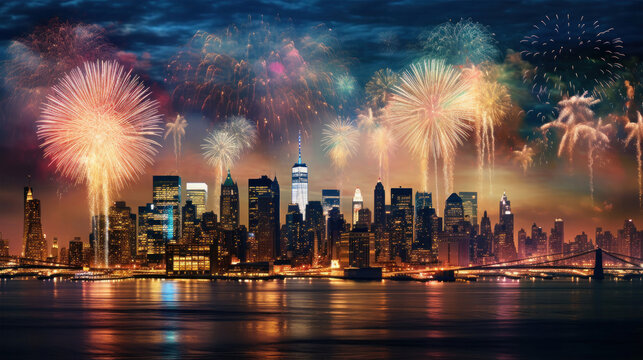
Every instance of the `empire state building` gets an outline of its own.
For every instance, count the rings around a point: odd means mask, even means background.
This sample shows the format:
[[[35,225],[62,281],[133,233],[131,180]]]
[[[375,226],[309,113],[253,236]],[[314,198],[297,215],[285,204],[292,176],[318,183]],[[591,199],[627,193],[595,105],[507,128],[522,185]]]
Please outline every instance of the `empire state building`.
[[[298,141],[299,148],[298,161],[292,166],[292,184],[291,203],[298,205],[300,212],[305,220],[306,215],[305,211],[308,201],[308,169],[306,164],[302,162],[301,153],[301,133],[300,131]]]

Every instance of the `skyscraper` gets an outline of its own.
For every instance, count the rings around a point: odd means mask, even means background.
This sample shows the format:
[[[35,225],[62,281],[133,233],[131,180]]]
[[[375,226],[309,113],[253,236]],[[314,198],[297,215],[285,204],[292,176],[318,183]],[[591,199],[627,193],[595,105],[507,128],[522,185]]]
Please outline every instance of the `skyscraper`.
[[[122,265],[130,263],[132,258],[131,250],[131,243],[136,241],[136,223],[132,221],[131,214],[131,210],[124,201],[117,201],[109,208],[109,239],[108,256],[110,265],[122,264]]]
[[[83,264],[83,244],[79,237],[75,237],[74,239],[69,242],[69,264],[75,266],[79,266]]]
[[[334,207],[340,207],[340,190],[334,189],[322,189],[322,203],[324,216],[328,216],[328,212]]]
[[[153,203],[158,210],[162,209],[167,218],[165,226],[166,236],[169,242],[173,242],[179,239],[180,233],[180,226],[181,186],[181,178],[178,176],[153,176]]]
[[[239,193],[237,184],[233,181],[229,169],[227,176],[223,184],[221,184],[220,207],[220,222],[223,230],[233,230],[239,227]]]
[[[481,239],[479,248],[482,255],[485,256],[491,255],[493,252],[493,234],[490,219],[487,214],[487,211],[485,210],[482,218],[480,224],[480,233]]]
[[[346,224],[343,216],[340,212],[339,207],[333,207],[329,212],[327,218],[327,233],[328,255],[329,259],[334,260],[339,260],[339,250],[341,235],[344,230],[345,224]]]
[[[459,226],[462,221],[464,221],[464,216],[463,201],[456,193],[452,193],[447,199],[445,204],[444,217],[444,221],[445,231],[454,231],[454,226]]]
[[[462,200],[462,203],[464,211],[464,215],[465,219],[469,218],[468,219],[471,224],[475,227],[478,225],[477,210],[478,206],[477,201],[477,192],[459,192],[459,195]]]
[[[432,208],[432,193],[426,192],[420,192],[416,191],[415,198],[415,206],[416,214],[420,209],[427,208]]]
[[[47,244],[42,229],[40,200],[33,198],[33,191],[31,187],[25,187],[24,208],[24,232],[23,236],[24,240],[24,257],[31,259],[39,260],[43,261],[47,259]]]
[[[391,245],[390,246],[391,258],[399,257],[405,263],[408,259],[412,245],[413,237],[413,220],[414,212],[412,200],[413,194],[411,188],[404,188],[400,187],[391,189],[391,214],[390,229],[391,233],[390,238]]]
[[[564,220],[559,218],[554,220],[554,226],[551,230],[549,241],[549,250],[548,248],[550,254],[561,253],[564,251]]]
[[[378,227],[382,230],[386,223],[385,198],[385,190],[380,179],[379,178],[374,190],[374,213],[373,224]]]
[[[287,252],[289,256],[297,263],[305,262],[310,263],[310,257],[312,254],[312,245],[304,234],[304,224],[303,217],[299,210],[299,206],[296,204],[288,204],[288,211],[286,215],[286,224]]]
[[[322,205],[320,201],[310,201],[306,207],[307,217],[305,221],[305,226],[308,238],[313,245],[314,256],[321,254],[325,251],[325,219]]]
[[[514,216],[511,210],[510,202],[504,192],[499,203],[499,222],[494,230],[494,242],[495,240],[494,248],[495,256],[501,261],[507,261],[515,259],[517,255],[514,240]]]
[[[308,202],[308,169],[306,164],[302,163],[301,150],[301,133],[300,131],[298,141],[299,148],[298,161],[292,166],[292,188],[291,199],[292,203],[298,205],[304,219],[306,218],[305,207]]]
[[[359,212],[363,207],[363,198],[360,190],[358,186],[355,191],[354,196],[352,202],[352,223],[354,226],[357,222],[359,218]]]
[[[199,225],[199,221],[196,214],[197,212],[196,207],[191,200],[186,200],[185,204],[182,208],[182,230],[181,243],[192,244],[196,243],[197,231],[197,226]]]
[[[186,185],[186,200],[191,200],[192,204],[196,206],[196,213],[197,219],[201,219],[202,215],[207,211],[208,187],[206,183],[201,183],[187,182]]]
[[[249,179],[248,191],[249,217],[249,226],[248,231],[250,235],[255,237],[257,244],[257,261],[266,261],[274,259],[279,255],[280,209],[280,191],[276,176],[272,181],[265,175],[257,179]]]

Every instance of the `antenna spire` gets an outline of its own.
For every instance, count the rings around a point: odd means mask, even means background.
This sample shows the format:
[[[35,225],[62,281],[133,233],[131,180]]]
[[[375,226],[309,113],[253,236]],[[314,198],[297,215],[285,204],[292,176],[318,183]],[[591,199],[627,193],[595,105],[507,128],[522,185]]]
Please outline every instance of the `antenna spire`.
[[[302,163],[301,154],[301,130],[299,130],[298,141],[299,152],[298,155],[298,164],[300,164]]]

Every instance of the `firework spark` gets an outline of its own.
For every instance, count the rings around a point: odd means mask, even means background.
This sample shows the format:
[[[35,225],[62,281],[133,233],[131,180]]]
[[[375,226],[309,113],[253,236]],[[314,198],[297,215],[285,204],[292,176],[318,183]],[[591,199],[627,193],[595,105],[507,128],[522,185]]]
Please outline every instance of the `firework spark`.
[[[110,200],[114,194],[142,173],[145,167],[153,162],[159,144],[150,137],[162,135],[161,122],[157,102],[149,99],[149,90],[135,77],[116,62],[97,61],[85,64],[73,70],[52,87],[52,94],[48,96],[37,124],[37,134],[46,157],[61,175],[87,185],[91,216],[100,215],[107,217]],[[105,227],[104,265],[108,266],[108,223]]]
[[[431,30],[420,35],[420,40],[428,57],[445,59],[449,64],[456,65],[462,65],[468,63],[478,64],[487,61],[491,61],[498,57],[499,52],[495,45],[494,34],[489,31],[486,27],[478,23],[463,19],[456,23],[448,22],[438,26]]]
[[[525,49],[520,53],[528,61],[535,65],[534,71],[525,72],[524,81],[533,83],[532,90],[541,100],[547,100],[553,93],[557,99],[586,91],[590,92],[594,97],[604,97],[607,89],[615,84],[619,77],[618,71],[624,67],[620,62],[624,56],[621,38],[614,37],[613,28],[605,28],[596,21],[585,21],[584,17],[576,17],[569,14],[563,15],[557,14],[551,17],[547,16],[534,26],[532,31],[521,42]]]
[[[235,116],[230,118],[223,124],[219,126],[206,137],[201,147],[203,151],[203,155],[206,160],[215,170],[215,198],[219,197],[220,186],[226,171],[232,168],[240,158],[243,152],[252,148],[256,140],[256,129],[243,117]],[[215,201],[215,211],[218,212],[218,202]]]
[[[370,80],[366,83],[365,90],[369,100],[372,105],[380,108],[384,107],[388,102],[393,94],[393,90],[399,80],[397,74],[387,67],[386,69],[380,69],[373,74]]]
[[[451,190],[451,173],[456,149],[467,136],[467,131],[471,129],[471,124],[475,119],[474,108],[470,94],[470,83],[461,78],[461,74],[442,60],[425,60],[412,66],[400,76],[400,85],[395,88],[387,121],[413,154],[419,157],[422,171],[422,191],[428,191],[428,159],[433,159],[436,188],[435,200],[438,204],[437,161],[441,158],[443,163],[444,183],[447,192]]]
[[[521,150],[516,150],[513,152],[514,158],[521,166],[523,170],[525,176],[528,168],[532,166],[533,162],[533,158],[535,154],[534,149],[525,144]]]
[[[643,160],[642,148],[643,138],[643,117],[640,112],[637,112],[637,123],[630,122],[626,124],[625,128],[628,134],[625,140],[626,145],[630,144],[631,142],[635,142],[637,161],[639,196],[639,203],[640,207],[643,207],[643,168],[642,164]]]
[[[359,142],[359,132],[357,128],[351,120],[338,118],[330,123],[325,125],[322,131],[322,145],[329,156],[334,166],[338,169],[343,169],[351,157],[355,155]]]
[[[166,139],[171,133],[173,138],[174,150],[176,162],[177,170],[178,172],[178,167],[180,155],[181,155],[182,139],[185,135],[185,129],[188,125],[188,124],[184,116],[177,114],[176,118],[174,122],[169,122],[165,124],[166,128],[164,139]]]

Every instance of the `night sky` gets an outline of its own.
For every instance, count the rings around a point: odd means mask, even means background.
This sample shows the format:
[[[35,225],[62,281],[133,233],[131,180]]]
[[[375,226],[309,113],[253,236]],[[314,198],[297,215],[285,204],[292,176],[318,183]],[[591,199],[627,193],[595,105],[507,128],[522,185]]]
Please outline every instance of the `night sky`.
[[[342,102],[341,114],[353,118],[365,105],[364,86],[374,71],[388,67],[398,72],[424,54],[417,38],[421,33],[445,22],[466,19],[483,24],[494,34],[499,55],[493,62],[500,64],[512,64],[507,55],[521,50],[521,41],[545,15],[568,14],[583,16],[590,23],[596,20],[623,40],[625,57],[621,61],[629,68],[636,89],[635,106],[640,108],[643,6],[640,1],[239,1],[191,1],[186,4],[170,1],[3,1],[0,5],[0,57],[4,63],[0,93],[0,231],[4,239],[9,239],[12,253],[20,252],[22,232],[22,190],[28,174],[32,176],[31,184],[42,205],[43,228],[48,240],[57,236],[63,247],[74,235],[88,241],[89,219],[85,188],[59,176],[43,157],[35,131],[41,93],[25,95],[7,64],[16,59],[11,46],[25,39],[39,27],[51,26],[52,20],[72,25],[98,26],[112,55],[144,80],[160,103],[167,120],[181,110],[188,120],[180,174],[184,182],[207,181],[212,191],[214,172],[201,157],[200,148],[204,133],[212,128],[215,121],[202,112],[184,110],[171,100],[173,90],[168,83],[168,65],[198,31],[220,33],[230,25],[261,21],[269,22],[275,32],[287,28],[303,37],[320,24],[332,35],[332,56],[356,82],[356,90]],[[624,147],[623,123],[636,119],[627,118],[622,77],[595,111],[597,115],[614,122],[616,130],[608,149],[602,153],[596,164],[595,199],[593,205],[589,199],[586,158],[582,151],[570,161],[565,157],[558,159],[550,150],[558,145],[554,136],[545,154],[538,154],[526,176],[512,158],[512,151],[533,140],[542,120],[534,115],[544,108],[529,92],[529,87],[519,81],[506,80],[511,96],[519,110],[496,130],[496,169],[492,191],[480,192],[479,219],[487,208],[493,223],[497,221],[497,203],[504,190],[512,202],[517,228],[529,229],[534,221],[548,233],[555,217],[567,220],[566,241],[584,230],[593,238],[594,227],[600,226],[613,231],[621,227],[625,218],[633,218],[638,226],[643,226],[643,216],[639,207],[634,146]],[[310,200],[321,200],[321,188],[343,187],[342,211],[348,214],[349,200],[356,185],[362,189],[367,206],[372,208],[372,190],[377,179],[377,164],[364,142],[343,175],[332,168],[320,145],[320,129],[331,117],[321,116],[307,124],[303,144],[303,156],[310,169]],[[240,183],[242,223],[247,223],[247,179],[265,174],[279,177],[282,193],[282,209],[290,199],[290,168],[296,157],[295,126],[289,133],[274,141],[263,141],[232,169],[233,178]],[[119,197],[134,209],[151,201],[151,175],[175,173],[172,143],[168,137],[154,164],[140,179],[119,193]],[[402,185],[417,189],[420,183],[417,163],[402,146],[392,158],[388,188]],[[455,191],[477,191],[475,149],[469,141],[458,152],[455,170]],[[48,74],[54,78],[62,74]]]

